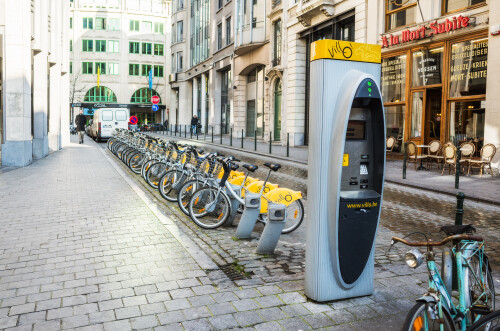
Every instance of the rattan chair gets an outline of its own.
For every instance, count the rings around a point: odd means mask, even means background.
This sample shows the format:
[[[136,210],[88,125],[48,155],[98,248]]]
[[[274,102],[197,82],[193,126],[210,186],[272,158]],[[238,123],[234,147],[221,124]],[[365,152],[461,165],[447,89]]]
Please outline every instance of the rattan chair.
[[[408,142],[407,147],[408,163],[410,162],[414,162],[415,164],[415,171],[417,168],[417,163],[421,160],[426,159],[427,157],[423,155],[418,155],[418,150],[416,144],[413,142]]]
[[[452,144],[446,143],[443,147],[442,151],[443,157],[443,166],[442,175],[443,175],[446,168],[447,166],[449,170],[449,175],[451,172],[451,168],[453,168],[455,172],[456,170],[456,155],[457,148]]]
[[[437,165],[439,170],[439,164],[443,161],[443,157],[444,156],[440,155],[441,151],[441,142],[438,140],[434,140],[429,143],[428,154],[424,155],[427,156],[427,163],[430,170],[431,162],[435,160]]]
[[[468,167],[470,161],[475,151],[475,145],[471,142],[465,142],[460,145],[461,156],[460,160],[461,172],[464,173],[466,172],[461,168],[464,167],[465,169],[466,165]]]
[[[395,148],[395,143],[396,141],[394,137],[393,136],[389,136],[386,140],[386,152],[388,153],[392,153],[394,146]]]
[[[491,166],[491,161],[493,158],[496,152],[496,147],[492,144],[485,144],[481,149],[479,158],[472,158],[468,161],[469,165],[468,170],[468,175],[470,172],[471,168],[476,167],[480,168],[480,177],[482,177],[483,170],[485,165],[488,165],[490,172],[493,178],[493,172]]]

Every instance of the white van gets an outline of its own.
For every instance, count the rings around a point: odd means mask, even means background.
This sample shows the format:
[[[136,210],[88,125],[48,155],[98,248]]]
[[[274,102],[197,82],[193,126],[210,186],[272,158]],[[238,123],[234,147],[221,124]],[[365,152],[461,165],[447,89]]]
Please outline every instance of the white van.
[[[129,115],[129,110],[125,108],[102,108],[95,111],[91,128],[91,136],[99,142],[102,139],[106,139],[111,137],[116,128],[128,129]]]

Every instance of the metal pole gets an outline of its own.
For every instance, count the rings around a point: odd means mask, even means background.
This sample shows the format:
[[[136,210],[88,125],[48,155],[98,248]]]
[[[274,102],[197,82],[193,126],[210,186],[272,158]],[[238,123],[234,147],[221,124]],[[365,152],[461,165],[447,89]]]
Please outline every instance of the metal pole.
[[[231,128],[230,133],[230,146],[232,146],[232,142],[233,128]]]
[[[213,125],[211,128],[211,137],[212,139],[211,138],[212,144],[214,142],[213,131]]]
[[[199,133],[197,129],[196,138],[198,141],[199,139]]]
[[[220,143],[222,146],[222,128],[221,126],[220,139]]]
[[[257,132],[255,129],[254,134],[254,150],[257,151]]]
[[[457,203],[455,221],[455,225],[462,225],[464,209],[463,207],[464,205],[465,194],[462,192],[460,192],[456,195],[457,199]]]
[[[244,144],[243,139],[244,130],[242,128],[241,132],[242,130],[241,135],[241,148],[243,149]]]
[[[287,143],[286,156],[289,157],[289,133],[287,133]]]
[[[460,166],[461,152],[460,147],[461,146],[457,147],[457,154],[456,163],[455,184],[455,188],[458,189],[459,189],[459,182],[460,170]]]
[[[193,133],[193,129],[191,125],[190,127],[190,139],[192,139]]]
[[[405,146],[404,156],[403,161],[403,179],[406,179],[407,162],[407,150],[408,142],[405,142],[404,146]]]
[[[185,125],[185,138],[187,138],[187,125]]]
[[[270,130],[269,135],[269,154],[272,154],[272,139],[271,135],[272,133]]]

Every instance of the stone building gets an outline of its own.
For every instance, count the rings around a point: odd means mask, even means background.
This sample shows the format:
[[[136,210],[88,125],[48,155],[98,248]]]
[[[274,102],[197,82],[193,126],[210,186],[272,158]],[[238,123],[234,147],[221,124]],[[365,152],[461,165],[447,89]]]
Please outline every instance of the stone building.
[[[61,149],[69,140],[68,96],[69,84],[69,2],[65,0],[0,0],[0,160],[2,166],[25,166],[30,164],[33,159],[39,159],[54,151]]]

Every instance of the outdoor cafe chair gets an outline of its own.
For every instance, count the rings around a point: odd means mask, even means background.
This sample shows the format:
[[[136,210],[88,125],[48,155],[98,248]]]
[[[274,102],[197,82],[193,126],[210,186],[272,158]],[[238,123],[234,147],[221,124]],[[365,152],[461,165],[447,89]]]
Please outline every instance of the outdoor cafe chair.
[[[394,137],[393,136],[389,136],[386,140],[386,152],[388,153],[392,153],[393,149],[395,145],[395,141],[396,141]]]
[[[480,177],[482,177],[483,169],[486,164],[489,168],[490,172],[493,178],[493,173],[491,165],[491,161],[493,158],[496,152],[496,147],[492,144],[485,144],[481,149],[479,158],[472,158],[468,160],[469,165],[468,170],[468,175],[470,172],[471,168],[476,167],[480,168]]]
[[[460,165],[464,167],[467,166],[475,151],[475,145],[471,142],[473,141],[468,141],[461,144],[460,147],[461,154]],[[464,171],[461,172],[464,173]]]
[[[427,157],[423,155],[418,155],[418,151],[417,147],[415,143],[410,141],[407,145],[408,163],[410,162],[414,162],[415,164],[415,170],[417,170],[417,163],[421,160],[426,159]]]
[[[433,140],[429,143],[428,154],[424,154],[427,158],[427,163],[430,170],[431,162],[434,160],[438,166],[438,170],[439,168],[439,164],[443,161],[443,157],[444,156],[440,155],[441,149],[441,142],[438,140]]]
[[[452,144],[446,143],[443,147],[443,153],[442,151],[443,157],[443,165],[442,176],[447,166],[450,174],[452,168],[456,171],[456,155],[457,148]]]

